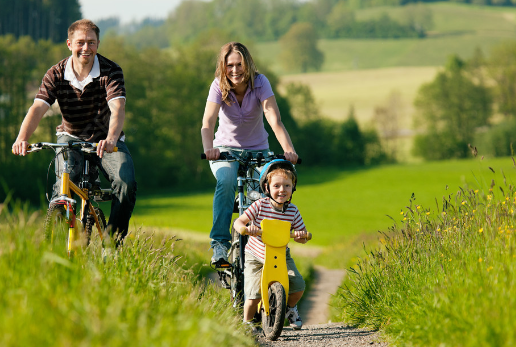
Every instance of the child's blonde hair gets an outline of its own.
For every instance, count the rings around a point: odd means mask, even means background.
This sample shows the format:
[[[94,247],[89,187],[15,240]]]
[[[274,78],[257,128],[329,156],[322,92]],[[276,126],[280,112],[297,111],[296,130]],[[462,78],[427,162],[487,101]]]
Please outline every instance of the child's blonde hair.
[[[296,184],[296,178],[293,172],[284,168],[279,167],[271,171],[267,174],[267,182],[271,183],[271,180],[272,176],[276,175],[284,177],[289,179],[292,181],[292,185],[295,186]]]

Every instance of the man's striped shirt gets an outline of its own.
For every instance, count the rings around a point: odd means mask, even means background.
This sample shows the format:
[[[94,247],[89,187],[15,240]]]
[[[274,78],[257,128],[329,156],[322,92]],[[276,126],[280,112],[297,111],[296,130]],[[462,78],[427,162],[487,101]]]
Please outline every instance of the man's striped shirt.
[[[126,96],[123,73],[119,65],[98,54],[97,55],[100,67],[100,75],[94,79],[81,90],[73,86],[65,78],[65,71],[67,62],[71,57],[66,58],[50,68],[45,75],[36,97],[51,106],[57,99],[62,115],[62,123],[56,128],[57,132],[65,132],[80,138],[84,141],[90,141],[97,142],[107,137],[111,112],[107,103],[112,99]]]
[[[263,198],[253,203],[245,212],[246,215],[251,222],[259,228],[262,220],[267,219],[273,219],[285,221],[291,223],[291,230],[301,230],[305,228],[303,220],[297,207],[293,204],[289,203],[287,210],[283,213],[273,208],[271,204],[270,198]],[[265,253],[265,246],[260,236],[250,236],[246,246],[245,251],[250,253],[259,259],[263,262]]]

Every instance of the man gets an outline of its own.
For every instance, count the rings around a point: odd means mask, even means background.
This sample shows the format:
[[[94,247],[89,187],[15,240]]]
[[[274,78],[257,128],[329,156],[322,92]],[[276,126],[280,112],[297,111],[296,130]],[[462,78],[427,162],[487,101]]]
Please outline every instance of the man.
[[[99,42],[99,29],[92,21],[84,19],[72,23],[68,30],[67,46],[73,54],[53,66],[47,71],[34,101],[22,123],[19,134],[12,148],[14,155],[26,155],[29,138],[34,132],[49,107],[57,100],[62,114],[62,122],[57,128],[57,142],[62,143],[70,141],[85,141],[98,142],[97,153],[100,158],[100,168],[111,182],[115,197],[112,202],[111,213],[107,227],[111,234],[119,233],[119,241],[126,236],[130,219],[136,200],[136,185],[133,160],[124,142],[125,136],[122,130],[125,117],[125,91],[123,73],[121,67],[97,53]],[[79,172],[83,162],[79,160],[71,175],[72,181]],[[56,165],[56,175],[63,168],[61,155]],[[54,188],[54,197],[59,193],[59,178]],[[115,145],[119,149],[114,152]]]

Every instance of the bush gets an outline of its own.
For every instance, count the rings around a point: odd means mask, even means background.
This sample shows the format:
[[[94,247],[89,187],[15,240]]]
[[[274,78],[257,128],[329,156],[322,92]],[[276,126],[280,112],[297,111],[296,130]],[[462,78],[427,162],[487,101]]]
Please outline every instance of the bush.
[[[487,131],[476,136],[476,145],[481,155],[490,155],[498,157],[514,155],[513,145],[516,141],[516,119],[509,119],[492,127]]]

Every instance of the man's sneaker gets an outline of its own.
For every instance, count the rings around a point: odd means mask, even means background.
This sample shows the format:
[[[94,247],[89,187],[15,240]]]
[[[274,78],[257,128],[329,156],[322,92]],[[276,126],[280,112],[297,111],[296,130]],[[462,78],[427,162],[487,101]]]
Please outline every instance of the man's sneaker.
[[[290,326],[291,327],[295,330],[299,330],[301,329],[303,324],[298,312],[297,305],[293,307],[292,308],[287,306],[286,318],[288,319]]]
[[[216,268],[225,268],[230,267],[230,265],[228,261],[227,252],[228,252],[226,247],[217,241],[212,247],[213,249],[213,255],[211,259],[211,264]]]

